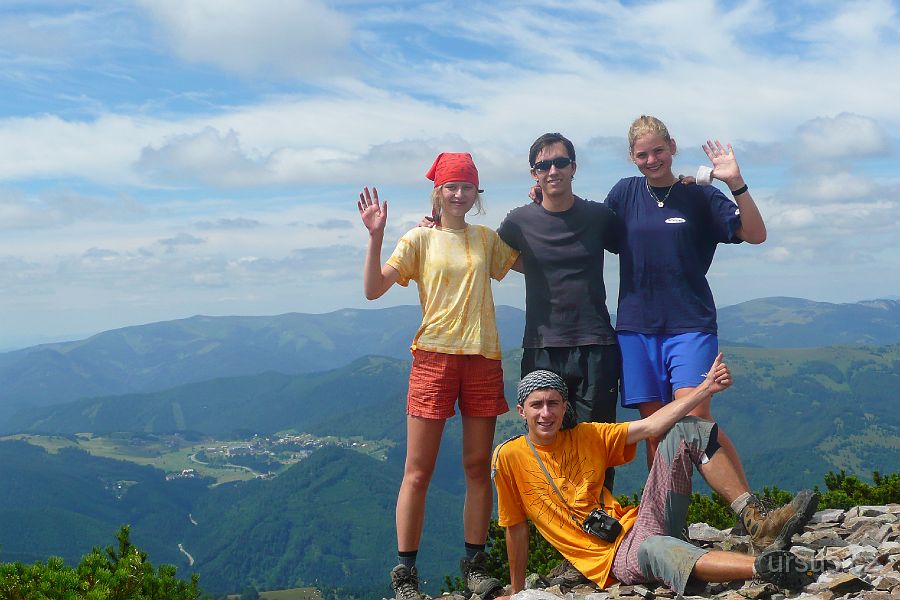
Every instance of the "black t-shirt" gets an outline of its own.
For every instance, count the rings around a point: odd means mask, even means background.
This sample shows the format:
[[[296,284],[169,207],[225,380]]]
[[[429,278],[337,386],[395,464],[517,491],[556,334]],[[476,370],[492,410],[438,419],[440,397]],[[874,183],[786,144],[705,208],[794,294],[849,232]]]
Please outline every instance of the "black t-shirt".
[[[611,326],[603,277],[604,249],[617,253],[615,216],[605,205],[576,197],[573,206],[566,211],[552,212],[535,203],[516,208],[509,213],[498,229],[499,236],[513,248],[520,251],[526,284],[526,320],[523,347],[529,348],[585,346],[595,344],[606,345],[615,343],[615,334]]]

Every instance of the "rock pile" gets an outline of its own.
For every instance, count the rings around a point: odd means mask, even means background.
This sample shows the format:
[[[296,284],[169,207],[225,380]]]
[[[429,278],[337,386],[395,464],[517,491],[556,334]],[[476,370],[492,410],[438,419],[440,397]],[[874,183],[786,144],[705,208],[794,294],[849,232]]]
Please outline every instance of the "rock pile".
[[[848,510],[830,509],[817,512],[801,535],[795,536],[792,551],[801,556],[830,560],[837,566],[837,570],[825,572],[817,581],[798,593],[782,590],[769,583],[750,582],[734,582],[730,584],[712,584],[690,591],[686,598],[713,598],[717,600],[783,600],[788,596],[805,600],[833,600],[839,598],[866,600],[900,600],[900,504],[884,506],[859,506]],[[604,590],[591,586],[580,586],[565,592],[558,587],[526,590],[514,596],[514,600],[651,600],[657,598],[674,598],[675,594],[665,587],[649,585],[616,585]],[[701,523],[691,525],[688,532],[692,541],[701,547],[749,552],[749,538],[722,531]]]

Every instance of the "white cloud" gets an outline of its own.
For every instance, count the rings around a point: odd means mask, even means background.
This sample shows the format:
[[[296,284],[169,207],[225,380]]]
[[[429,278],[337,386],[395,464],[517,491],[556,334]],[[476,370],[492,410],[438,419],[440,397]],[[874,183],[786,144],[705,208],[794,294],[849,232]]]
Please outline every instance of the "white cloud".
[[[804,178],[794,187],[797,194],[821,203],[825,203],[860,200],[869,201],[876,192],[878,186],[870,178],[845,172],[835,172],[823,175],[819,175],[811,178]]]
[[[235,218],[220,218],[214,221],[199,221],[194,224],[198,229],[205,230],[221,229],[224,230],[243,230],[254,229],[263,225],[261,222],[255,219],[251,219],[240,217]]]
[[[253,160],[242,149],[236,132],[232,130],[223,135],[210,126],[197,133],[178,135],[169,138],[159,148],[145,147],[135,165],[137,171],[146,174],[151,181],[164,185],[181,184],[197,184],[215,187],[229,187],[259,184],[271,179],[271,174],[267,172],[265,160]]]
[[[185,246],[205,244],[205,240],[184,232],[180,232],[173,237],[159,240],[158,242],[161,246],[165,247],[167,252],[173,252],[180,246]]]
[[[352,34],[352,28],[349,19],[318,0],[189,0],[138,0],[139,5],[159,24],[177,55],[188,61],[207,64],[244,75],[265,77],[270,73],[295,77],[324,76],[344,64],[344,55]]]
[[[887,133],[874,119],[864,116],[845,112],[833,117],[819,117],[803,123],[798,129],[798,152],[794,155],[799,161],[810,162],[821,159],[862,158],[868,156],[873,156],[891,151],[892,145]]]

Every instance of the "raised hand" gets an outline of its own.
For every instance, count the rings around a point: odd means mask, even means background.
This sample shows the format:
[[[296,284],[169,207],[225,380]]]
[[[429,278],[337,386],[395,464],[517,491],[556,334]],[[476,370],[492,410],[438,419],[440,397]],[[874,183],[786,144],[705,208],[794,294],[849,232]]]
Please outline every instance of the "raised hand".
[[[723,391],[731,386],[733,382],[729,369],[723,358],[721,351],[717,356],[714,362],[707,373],[706,380],[711,386],[710,391],[714,394]]]
[[[733,187],[739,187],[743,181],[738,164],[731,145],[723,146],[717,139],[715,142],[708,140],[702,147],[704,151],[712,163],[713,167],[712,177],[720,180],[728,184],[737,184]]]
[[[358,208],[362,221],[370,233],[370,235],[376,233],[383,233],[386,225],[387,217],[387,201],[379,203],[378,193],[376,188],[372,188],[372,194],[366,186],[359,196]]]

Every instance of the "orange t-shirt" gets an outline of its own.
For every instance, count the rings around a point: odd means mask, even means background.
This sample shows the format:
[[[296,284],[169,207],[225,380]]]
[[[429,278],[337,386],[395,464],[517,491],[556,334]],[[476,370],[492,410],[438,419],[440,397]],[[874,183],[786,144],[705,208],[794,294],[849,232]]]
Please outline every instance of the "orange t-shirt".
[[[635,458],[636,444],[625,444],[628,428],[628,423],[581,423],[572,429],[560,431],[552,444],[545,446],[535,444],[535,449],[566,501],[567,509],[551,486],[523,436],[514,439],[497,447],[494,452],[494,480],[498,495],[499,525],[508,527],[530,520],[546,540],[588,578],[602,587],[606,587],[615,581],[609,574],[618,545],[637,520],[637,506],[622,507],[611,493],[603,488],[606,467],[624,464]],[[583,531],[579,525],[600,503],[602,489],[604,509],[621,522],[622,530],[615,543],[609,543]],[[578,524],[569,515],[574,514]]]

